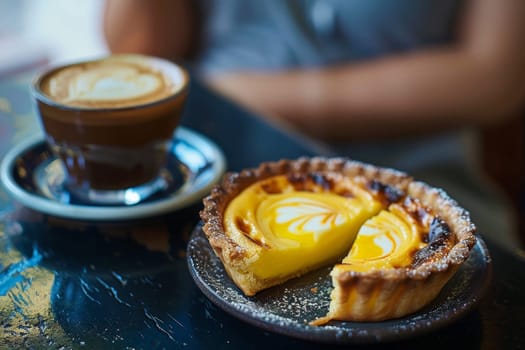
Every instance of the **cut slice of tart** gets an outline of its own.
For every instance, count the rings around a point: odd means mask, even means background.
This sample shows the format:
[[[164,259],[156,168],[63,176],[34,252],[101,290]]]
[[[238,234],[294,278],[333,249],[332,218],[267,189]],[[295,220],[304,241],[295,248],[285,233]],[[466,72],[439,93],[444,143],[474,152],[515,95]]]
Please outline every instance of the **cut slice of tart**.
[[[311,323],[322,324],[332,319],[345,320],[377,320],[401,316],[419,309],[435,297],[462,261],[466,259],[475,241],[474,228],[466,212],[443,192],[413,179],[404,173],[342,158],[325,158],[315,157],[261,164],[258,168],[226,174],[221,184],[215,187],[204,201],[204,208],[200,213],[204,224],[203,229],[213,249],[224,265],[225,269],[236,285],[248,296],[323,266],[336,264],[331,273],[334,287],[327,316]]]
[[[419,182],[412,182],[402,200],[392,204],[386,209],[366,221],[359,231],[351,249],[342,262],[334,266],[331,272],[333,288],[328,316],[312,321],[311,325],[321,325],[333,319],[349,321],[378,321],[401,317],[419,310],[435,298],[460,265],[468,256],[475,242],[474,227],[465,211],[461,208],[443,192]]]

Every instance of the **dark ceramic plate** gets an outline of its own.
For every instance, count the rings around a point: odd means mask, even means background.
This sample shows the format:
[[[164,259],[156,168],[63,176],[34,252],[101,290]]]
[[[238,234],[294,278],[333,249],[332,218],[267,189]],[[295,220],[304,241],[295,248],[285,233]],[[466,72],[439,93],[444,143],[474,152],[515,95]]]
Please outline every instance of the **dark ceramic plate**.
[[[309,326],[308,322],[326,314],[329,306],[331,283],[329,275],[331,268],[327,267],[261,292],[253,297],[246,297],[233,283],[227,275],[220,260],[216,257],[199,224],[193,231],[187,248],[189,269],[196,284],[209,299],[225,311],[242,320],[268,331],[282,334],[301,339],[329,343],[343,344],[356,343],[376,343],[402,339],[438,329],[460,318],[477,305],[487,290],[491,280],[492,272],[491,258],[483,240],[479,238],[470,256],[444,288],[433,303],[416,313],[406,317],[382,322],[350,322],[332,321],[324,326],[319,327]]]
[[[142,218],[161,214],[183,208],[199,201],[223,175],[226,165],[224,156],[219,147],[202,135],[187,128],[179,127],[175,132],[172,146],[165,172],[171,180],[166,188],[143,201],[133,205],[104,205],[87,203],[77,200],[69,193],[64,185],[65,174],[60,162],[52,155],[42,135],[38,134],[30,137],[10,150],[3,159],[0,168],[0,177],[5,188],[12,197],[29,208],[52,215],[75,219],[118,220]]]

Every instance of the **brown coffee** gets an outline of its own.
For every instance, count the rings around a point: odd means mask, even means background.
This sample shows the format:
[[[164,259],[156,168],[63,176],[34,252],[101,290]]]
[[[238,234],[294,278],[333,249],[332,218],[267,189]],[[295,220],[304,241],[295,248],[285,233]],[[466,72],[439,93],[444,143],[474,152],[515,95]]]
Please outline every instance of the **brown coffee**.
[[[133,55],[116,55],[92,61],[73,64],[52,69],[36,80],[33,89],[42,123],[51,150],[62,159],[68,174],[68,187],[74,191],[97,190],[119,190],[142,185],[155,179],[164,165],[174,132],[179,122],[188,91],[188,75],[184,69],[168,61],[152,57]]]

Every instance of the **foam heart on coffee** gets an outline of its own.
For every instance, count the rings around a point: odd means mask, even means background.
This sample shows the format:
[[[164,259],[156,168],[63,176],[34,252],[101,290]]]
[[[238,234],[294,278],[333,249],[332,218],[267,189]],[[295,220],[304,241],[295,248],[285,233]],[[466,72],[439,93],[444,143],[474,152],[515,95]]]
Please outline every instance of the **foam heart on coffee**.
[[[41,85],[43,92],[56,102],[69,106],[92,108],[125,107],[155,102],[174,94],[181,88],[183,80],[182,73],[171,66],[164,65],[161,61],[134,55],[117,55],[109,58],[68,66],[48,75]]]

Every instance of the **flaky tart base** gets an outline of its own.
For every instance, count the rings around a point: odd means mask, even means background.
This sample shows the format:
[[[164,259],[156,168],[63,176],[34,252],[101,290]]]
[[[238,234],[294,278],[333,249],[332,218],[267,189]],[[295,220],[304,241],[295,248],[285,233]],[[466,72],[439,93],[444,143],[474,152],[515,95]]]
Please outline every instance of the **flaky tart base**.
[[[430,209],[447,223],[453,236],[451,246],[412,268],[388,269],[378,271],[362,272],[353,271],[344,264],[336,264],[331,273],[333,288],[331,295],[330,309],[325,317],[311,322],[312,325],[321,325],[331,320],[360,321],[377,321],[400,317],[417,311],[433,300],[455,272],[462,262],[466,260],[475,242],[475,225],[471,222],[468,212],[461,207],[443,191],[419,181],[414,181],[409,175],[393,169],[383,168],[345,158],[334,158],[314,157],[263,163],[257,168],[244,170],[240,172],[225,174],[222,183],[214,187],[209,196],[204,199],[204,207],[200,214],[203,224],[203,230],[208,239],[213,250],[223,263],[225,270],[234,282],[247,296],[251,296],[262,290],[282,283],[288,280],[319,268],[321,266],[311,266],[294,274],[264,279],[257,278],[251,271],[246,260],[251,249],[257,249],[256,245],[250,248],[250,242],[245,242],[241,245],[232,239],[225,231],[223,223],[225,211],[230,201],[255,182],[283,174],[336,173],[351,178],[359,176],[371,181],[377,181],[403,191],[409,196],[416,198],[426,207]]]

